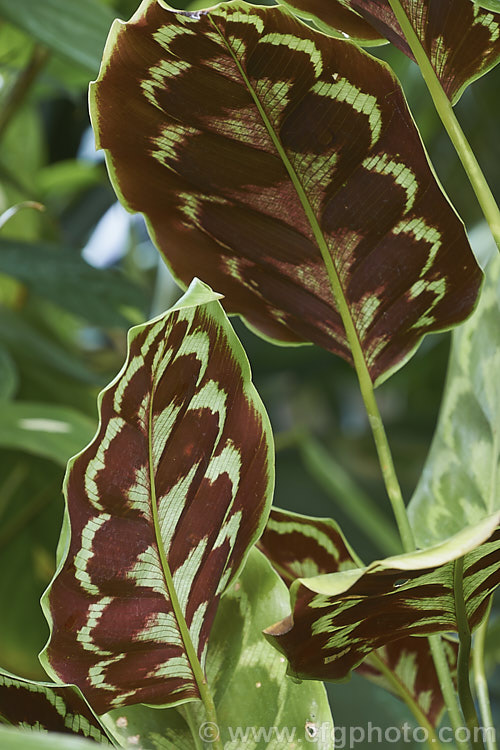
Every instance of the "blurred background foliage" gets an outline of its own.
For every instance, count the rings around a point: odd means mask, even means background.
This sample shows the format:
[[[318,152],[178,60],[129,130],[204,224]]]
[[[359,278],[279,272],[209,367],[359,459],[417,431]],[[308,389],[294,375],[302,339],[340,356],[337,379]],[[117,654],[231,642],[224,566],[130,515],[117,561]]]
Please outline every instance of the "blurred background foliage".
[[[44,677],[36,656],[48,637],[38,599],[52,576],[63,505],[61,488],[66,460],[86,444],[96,428],[96,395],[123,363],[127,328],[166,309],[180,294],[149,240],[140,217],[130,217],[116,202],[101,155],[96,154],[87,111],[87,85],[96,76],[106,35],[114,17],[126,19],[135,11],[137,0],[0,0],[0,216],[0,459],[0,665],[31,679]],[[336,517],[364,562],[400,550],[354,372],[342,361],[315,347],[276,348],[256,337],[237,319],[233,321],[248,353],[257,386],[269,412],[276,433],[277,463],[276,505],[299,512]],[[433,435],[445,377],[450,335],[446,333],[426,338],[411,362],[377,391],[406,499],[411,496]],[[468,228],[473,246],[481,256],[492,243],[471,190],[438,119],[416,66],[388,45],[375,49],[376,54],[390,62],[399,76],[438,176]],[[499,76],[498,68],[468,88],[456,110],[495,194],[500,197]],[[349,683],[329,687],[336,723],[359,725],[363,720],[389,726],[411,718],[403,705],[356,676]],[[500,615],[495,612],[488,654],[490,674],[500,662]],[[493,676],[493,702],[500,703],[499,668]],[[177,8],[200,8],[205,4],[177,1]],[[27,203],[16,212],[4,213],[16,205]]]

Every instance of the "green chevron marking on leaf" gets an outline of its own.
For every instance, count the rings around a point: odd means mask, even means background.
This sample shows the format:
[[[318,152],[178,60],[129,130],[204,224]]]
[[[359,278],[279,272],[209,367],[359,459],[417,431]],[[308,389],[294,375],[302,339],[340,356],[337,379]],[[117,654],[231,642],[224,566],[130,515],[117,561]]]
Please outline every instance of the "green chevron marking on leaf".
[[[459,221],[435,181],[399,85],[387,67],[351,44],[328,38],[308,27],[282,8],[257,8],[237,1],[194,13],[172,11],[156,0],[145,0],[131,22],[113,25],[99,78],[91,87],[91,112],[98,143],[104,150],[115,189],[129,210],[144,212],[155,242],[181,283],[188,283],[194,271],[225,295],[224,307],[239,314],[261,335],[283,343],[313,342],[367,368],[373,381],[380,382],[409,358],[424,334],[452,326],[470,314],[482,278]]]
[[[500,61],[500,3],[496,0],[483,0],[479,2],[468,0],[399,0],[427,55],[444,90],[453,104],[457,102],[467,86],[495,66]],[[363,44],[369,45],[387,40],[393,43],[410,58],[414,58],[399,24],[386,0],[287,0],[286,4],[301,16],[312,17],[323,30],[336,36],[342,33]]]
[[[409,506],[410,519],[419,544],[424,545],[436,543],[488,515],[500,509],[500,380],[498,376],[500,369],[500,260],[495,257],[490,261],[487,271],[487,281],[478,306],[471,319],[454,333],[447,380],[437,428],[423,472]]]
[[[223,743],[226,750],[273,750],[292,746],[285,735],[279,743],[279,735],[271,736],[268,742],[263,736],[259,741],[251,736],[244,742],[230,736],[227,728],[241,725],[243,716],[245,726],[276,727],[277,732],[295,729],[295,739],[301,739],[300,747],[308,740],[315,748],[330,750],[333,723],[324,686],[318,682],[297,683],[286,676],[286,664],[284,658],[266,642],[261,632],[271,620],[285,616],[289,609],[289,592],[262,554],[253,549],[241,574],[222,598],[210,638],[206,666],[207,677],[213,690]],[[146,746],[154,750],[191,750],[194,746],[188,727],[178,710],[154,711],[143,706],[132,706],[113,710],[110,715],[118,735],[123,738],[139,735]],[[329,732],[321,734],[320,727],[328,725]]]
[[[64,489],[68,507],[61,537],[57,572],[42,602],[52,633],[41,659],[50,676],[78,686],[98,713],[129,703],[145,702],[155,705],[172,705],[199,698],[208,639],[220,596],[238,574],[249,549],[260,534],[267,518],[273,483],[272,435],[265,411],[252,384],[248,361],[213,291],[196,279],[184,297],[165,314],[129,332],[127,361],[118,376],[99,396],[100,425],[92,442],[69,463]]]
[[[289,587],[298,578],[307,578],[361,568],[362,564],[348,544],[339,527],[333,520],[308,517],[277,509],[273,509],[258,546]],[[430,651],[427,639],[406,636],[384,646],[369,654],[356,670],[362,675],[405,700],[420,722],[435,727],[439,725],[445,708],[445,703]],[[446,642],[446,652],[452,674],[456,673],[457,644]]]
[[[109,744],[108,736],[106,731],[83,697],[78,688],[72,686],[30,681],[0,670],[0,719],[18,727],[35,731],[67,733],[86,737],[100,743]]]
[[[373,651],[407,637],[457,631],[454,591],[454,567],[456,559],[464,557],[464,596],[470,629],[480,624],[491,595],[500,581],[500,513],[496,513],[481,523],[449,539],[441,545],[375,562],[364,568],[299,579],[291,586],[291,595],[293,614],[265,631],[272,642],[288,659],[290,673],[301,678],[309,679],[342,680]]]

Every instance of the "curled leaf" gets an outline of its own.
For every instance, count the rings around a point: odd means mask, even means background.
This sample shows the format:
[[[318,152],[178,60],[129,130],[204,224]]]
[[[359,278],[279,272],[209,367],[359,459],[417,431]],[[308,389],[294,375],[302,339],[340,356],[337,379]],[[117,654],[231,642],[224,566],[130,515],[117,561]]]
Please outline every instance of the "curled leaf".
[[[310,577],[361,568],[362,564],[348,543],[337,524],[332,519],[319,519],[273,509],[267,525],[258,545],[289,587],[298,578]],[[397,695],[405,701],[419,718],[424,717],[431,726],[438,726],[446,706],[427,639],[406,635],[371,652],[357,668],[358,673]],[[456,674],[457,644],[447,641],[445,645],[447,658],[452,675]]]
[[[454,566],[457,559],[464,556],[463,588],[467,616],[471,630],[480,623],[491,595],[500,581],[500,512],[438,546],[370,563],[369,567],[296,580],[291,589],[293,614],[265,631],[273,643],[289,660],[291,673],[301,678],[333,680],[342,680],[373,651],[406,637],[457,631],[454,583]]]
[[[157,705],[172,705],[198,698],[208,639],[220,596],[237,575],[266,520],[274,481],[269,422],[251,381],[247,359],[214,293],[197,279],[182,299],[165,314],[130,331],[128,358],[121,372],[99,397],[100,426],[91,444],[70,462],[65,481],[67,511],[61,537],[59,567],[42,603],[52,632],[42,658],[44,666],[55,679],[78,685],[98,714],[117,706],[142,702]]]
[[[154,241],[184,285],[195,272],[224,294],[226,309],[241,314],[262,335],[284,343],[311,341],[353,362],[351,348],[359,347],[373,381],[380,382],[409,358],[426,332],[445,329],[464,319],[473,308],[482,275],[472,255],[462,225],[435,180],[401,90],[389,68],[351,44],[328,38],[303,24],[282,8],[257,8],[237,1],[194,13],[172,11],[156,0],[145,0],[129,24],[116,23],[109,37],[100,76],[91,89],[92,118],[99,145],[104,148],[115,189],[128,209],[145,213]]]

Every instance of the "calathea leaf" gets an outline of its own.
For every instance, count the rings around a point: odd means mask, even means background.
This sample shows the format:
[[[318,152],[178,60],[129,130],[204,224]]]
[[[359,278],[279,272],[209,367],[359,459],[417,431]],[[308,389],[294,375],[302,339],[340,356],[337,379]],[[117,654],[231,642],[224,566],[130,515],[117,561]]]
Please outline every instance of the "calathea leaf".
[[[13,725],[45,732],[57,732],[83,736],[100,743],[109,744],[108,736],[106,731],[83,697],[80,691],[74,686],[28,681],[0,669],[0,719]]]
[[[282,8],[256,8],[237,1],[194,13],[172,11],[156,0],[145,0],[129,24],[116,23],[111,32],[100,74],[91,91],[92,118],[99,145],[105,149],[114,187],[129,210],[144,212],[157,245],[182,283],[187,283],[194,271],[225,295],[225,308],[242,314],[259,333],[283,342],[311,341],[352,361],[351,346],[358,347],[373,380],[379,382],[409,357],[425,333],[449,327],[470,314],[482,278],[460,222],[443,195],[431,171],[399,85],[387,67],[354,46],[313,31]]]
[[[497,64],[500,59],[500,3],[496,0],[487,0],[480,2],[469,0],[400,0],[401,5],[433,67],[444,90],[453,104],[457,102],[466,87]],[[343,32],[358,42],[372,44],[372,39],[379,43],[385,39],[393,43],[409,57],[414,58],[399,24],[387,0],[286,0],[286,4],[301,15],[316,18],[321,28],[337,35]]]
[[[362,564],[337,525],[333,520],[308,517],[273,508],[264,533],[257,544],[290,588],[297,578],[305,578],[362,568]],[[358,672],[403,699],[423,724],[426,720],[431,726],[438,726],[444,711],[445,703],[430,651],[427,639],[410,636],[405,636],[387,644],[369,654],[357,668]],[[445,643],[450,670],[456,673],[457,643]]]
[[[64,488],[68,507],[62,531],[57,572],[42,602],[52,633],[41,660],[51,677],[79,686],[98,714],[117,706],[141,702],[157,705],[171,705],[197,699],[209,634],[220,596],[239,572],[248,550],[260,534],[267,517],[273,482],[270,425],[250,379],[249,365],[213,291],[196,280],[182,299],[164,315],[129,332],[129,354],[123,369],[99,398],[100,426],[92,443],[69,463]]]
[[[455,607],[454,574],[455,561],[463,556],[463,596],[471,630],[480,623],[491,595],[500,581],[500,512],[437,546],[374,562],[367,567],[297,580],[291,587],[292,615],[267,629],[266,633],[277,648],[289,659],[289,671],[298,677],[331,680],[342,680],[373,651],[407,636],[421,636],[457,630]]]
[[[500,258],[494,257],[487,266],[487,281],[478,306],[471,319],[454,333],[448,375],[438,424],[427,461],[409,507],[410,519],[419,545],[433,544],[500,509],[500,443],[498,433],[500,422],[500,286]]]
[[[298,748],[308,741],[318,750],[330,750],[333,723],[324,686],[315,681],[298,683],[286,676],[286,661],[263,637],[262,630],[273,618],[285,616],[289,609],[289,597],[287,589],[263,555],[254,548],[250,552],[246,565],[238,578],[222,597],[210,638],[206,666],[207,678],[213,692],[223,745],[226,750],[263,750],[293,747],[291,739],[299,740]],[[105,718],[112,720],[117,735],[125,739],[138,735],[144,746],[153,750],[194,750],[193,738],[187,725],[179,714],[184,708],[159,711],[141,705],[115,709]],[[231,736],[228,727],[234,728],[243,724],[248,727],[263,727],[268,737],[249,734],[246,739]]]

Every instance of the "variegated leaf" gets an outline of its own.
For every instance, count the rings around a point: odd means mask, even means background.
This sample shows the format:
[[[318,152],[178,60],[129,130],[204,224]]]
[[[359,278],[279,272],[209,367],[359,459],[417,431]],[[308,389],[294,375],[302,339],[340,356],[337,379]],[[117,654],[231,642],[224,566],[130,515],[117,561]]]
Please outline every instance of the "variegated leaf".
[[[311,577],[359,568],[363,565],[352,550],[337,524],[333,520],[308,517],[281,510],[273,509],[263,535],[257,544],[290,588],[297,578]],[[417,714],[422,714],[431,726],[438,726],[444,711],[445,703],[427,640],[412,636],[405,636],[370,653],[357,669],[359,673],[405,700]],[[455,674],[458,649],[456,643],[446,642],[446,652],[451,673]]]
[[[255,8],[240,2],[224,3],[210,10],[189,13],[170,10],[156,0],[145,0],[129,24],[116,23],[110,34],[100,75],[90,92],[93,121],[99,145],[105,149],[113,185],[128,209],[145,213],[155,242],[183,284],[196,272],[225,295],[225,308],[242,314],[250,325],[265,336],[284,342],[311,341],[352,361],[346,327],[353,345],[360,346],[373,381],[379,382],[408,359],[426,332],[444,329],[466,318],[475,303],[481,276],[460,223],[433,176],[398,83],[387,67],[351,44],[328,38],[301,23],[283,8]]]
[[[265,641],[261,631],[273,618],[285,616],[289,609],[289,595],[285,586],[260,551],[253,549],[239,578],[222,598],[210,639],[206,669],[208,681],[213,692],[224,750],[284,750],[294,746],[291,741],[293,732],[300,748],[308,741],[318,750],[330,750],[333,723],[324,686],[316,682],[299,683],[287,677],[285,659]],[[109,716],[116,727],[116,734],[123,738],[138,737],[140,743],[152,750],[194,750],[195,745],[188,727],[180,715],[184,708],[155,711],[144,706],[132,706],[113,710]],[[234,728],[240,726],[261,728],[269,734],[255,737],[250,732],[246,739],[234,735]],[[328,726],[329,732],[319,730]]]
[[[427,461],[409,507],[410,519],[419,545],[434,544],[500,509],[500,258],[495,256],[487,266],[487,281],[477,309],[471,319],[454,333],[449,369],[439,420]]]
[[[500,6],[480,7],[488,4],[469,0],[399,0],[449,99],[454,105],[468,85],[496,65],[500,59]],[[410,58],[414,58],[399,24],[387,0],[285,0],[287,4],[302,16],[314,18],[323,30],[328,30],[336,36],[342,32],[355,40],[369,45],[386,39],[394,44]]]
[[[302,678],[332,680],[342,680],[373,651],[406,637],[457,631],[454,584],[455,561],[463,556],[463,593],[469,625],[472,630],[481,621],[491,595],[500,581],[500,512],[477,525],[435,547],[374,562],[365,568],[296,580],[291,589],[293,615],[267,629],[266,633],[273,643],[289,660],[291,673]]]
[[[8,723],[23,728],[46,732],[50,731],[78,735],[94,740],[99,743],[110,744],[106,731],[77,688],[73,686],[30,681],[0,670],[0,724],[2,719]]]
[[[259,536],[267,517],[273,482],[270,425],[251,381],[248,363],[213,291],[196,280],[182,299],[164,315],[129,332],[129,356],[122,370],[99,398],[100,426],[91,444],[70,462],[65,481],[67,511],[61,539],[59,567],[42,603],[52,632],[42,662],[55,679],[78,685],[97,713],[128,703],[176,704],[199,697],[197,674],[205,660],[208,639],[219,598],[238,573],[249,548]]]

